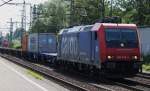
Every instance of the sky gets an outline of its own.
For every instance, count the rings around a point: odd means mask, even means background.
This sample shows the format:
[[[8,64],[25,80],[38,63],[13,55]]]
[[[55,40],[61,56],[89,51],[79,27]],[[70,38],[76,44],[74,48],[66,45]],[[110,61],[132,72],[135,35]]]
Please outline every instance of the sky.
[[[9,29],[6,28],[9,28],[10,24],[7,22],[10,22],[10,19],[11,17],[14,22],[17,22],[15,21],[20,22],[21,20],[21,12],[23,7],[21,6],[23,5],[17,5],[19,6],[14,5],[10,5],[6,4],[0,7],[0,32],[1,32],[5,35],[8,31],[9,33]],[[49,1],[47,0],[25,0],[27,4],[28,3],[31,3],[32,5],[36,4],[43,3],[46,1]],[[30,10],[30,6],[29,5],[27,6],[26,7],[27,23],[28,22],[30,21],[30,12],[29,14]],[[13,0],[9,3],[23,3],[23,0]],[[14,24],[14,30],[21,25],[19,24]],[[0,5],[4,3],[3,1],[9,1],[7,0],[0,0]]]

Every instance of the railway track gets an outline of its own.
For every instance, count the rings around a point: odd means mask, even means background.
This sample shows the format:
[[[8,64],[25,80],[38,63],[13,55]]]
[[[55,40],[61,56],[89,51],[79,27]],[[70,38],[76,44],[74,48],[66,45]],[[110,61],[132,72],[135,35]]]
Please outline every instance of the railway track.
[[[18,64],[31,69],[35,71],[39,72],[49,77],[57,82],[61,84],[63,84],[64,87],[68,88],[68,86],[71,91],[129,91],[133,90],[140,91],[148,91],[150,90],[149,86],[150,88],[150,80],[146,78],[142,78],[142,76],[146,76],[143,74],[139,76],[133,77],[135,78],[130,78],[115,80],[109,79],[109,80],[107,79],[103,79],[97,82],[80,81],[80,80],[78,81],[77,79],[66,77],[68,76],[61,75],[54,71],[53,70],[55,69],[50,69],[50,68],[45,66],[33,63],[26,61],[23,60],[15,57],[13,57],[9,55],[4,55],[0,54],[0,56],[1,56],[5,58]]]
[[[136,81],[124,79],[105,79],[105,82],[95,83],[93,83],[91,84],[97,87],[99,87],[99,84],[101,86],[102,85],[109,88],[111,91],[150,91],[150,86],[146,84],[142,83],[144,82],[140,83]]]
[[[150,74],[140,73],[135,76],[140,77],[147,79],[150,79]]]
[[[96,87],[87,83],[78,81],[64,76],[60,74],[58,74],[58,73],[48,69],[42,66],[36,65],[38,64],[33,64],[33,63],[26,61],[22,61],[24,60],[8,55],[0,54],[0,56],[11,61],[27,68],[31,69],[44,75],[53,80],[61,85],[62,85],[72,91],[112,91],[112,90],[106,87],[100,86],[102,87]]]
[[[136,82],[147,87],[150,87],[150,79],[146,79],[142,77],[138,77],[137,76],[130,78],[125,78],[128,80],[132,80],[130,81]]]
[[[145,74],[145,76],[149,76],[150,78],[150,74],[148,73],[139,73],[144,76]]]
[[[150,87],[149,83],[147,84],[142,81],[140,82],[135,79],[129,78],[131,79],[127,78],[128,79],[124,78],[126,79],[121,79],[113,80],[115,79],[111,80],[111,81],[117,85],[120,86],[124,87],[130,90],[139,91],[150,91]]]

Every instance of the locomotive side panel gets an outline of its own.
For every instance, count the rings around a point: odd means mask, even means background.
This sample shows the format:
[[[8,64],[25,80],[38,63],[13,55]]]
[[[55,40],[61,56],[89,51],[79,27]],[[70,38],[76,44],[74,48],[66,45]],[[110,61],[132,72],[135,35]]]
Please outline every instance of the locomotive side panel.
[[[60,59],[64,61],[80,63],[89,65],[94,66],[100,67],[99,50],[98,45],[97,32],[87,31],[83,31],[81,32],[73,33],[69,33],[63,34],[59,36],[58,49],[58,59]]]
[[[99,47],[97,35],[97,32],[87,31],[85,32],[80,32],[79,37],[79,56],[80,62],[85,63],[83,64],[88,64],[94,66],[94,65],[98,67],[99,68],[100,66],[99,48],[100,49]]]
[[[92,59],[92,32],[88,31],[89,32],[80,32],[79,35],[79,57],[81,62],[88,64],[90,64],[90,63]]]
[[[65,34],[61,35],[61,39],[59,40],[62,40],[58,43],[62,43],[60,45],[60,52],[57,54],[59,54],[61,59],[66,60],[73,61],[77,61],[78,59],[78,34],[76,33],[71,33],[69,34]]]

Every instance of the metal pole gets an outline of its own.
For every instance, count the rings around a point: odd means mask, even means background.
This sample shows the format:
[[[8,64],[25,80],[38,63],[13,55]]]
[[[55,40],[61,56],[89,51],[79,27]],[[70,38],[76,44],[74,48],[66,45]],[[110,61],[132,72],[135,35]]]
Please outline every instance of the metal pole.
[[[102,0],[102,7],[103,5],[102,10],[102,20],[105,16],[105,0]]]
[[[8,0],[10,1],[4,2],[4,3],[0,5],[0,7],[10,2],[11,1],[13,0]]]
[[[113,1],[114,0],[111,0],[111,6],[110,13],[110,17],[112,17],[112,11],[113,5],[112,7]]]
[[[13,25],[12,18],[10,18],[10,35],[9,39],[10,45],[12,42],[12,37]]]
[[[104,5],[105,0],[100,0],[99,3],[99,7],[101,19],[104,19],[105,15],[105,3]]]
[[[32,23],[32,7],[30,3],[30,27]]]
[[[25,0],[24,0],[23,4],[22,17],[21,27],[25,30],[26,30],[26,6],[25,8],[26,4]]]
[[[37,41],[37,45],[38,49],[37,50],[38,52],[37,57],[38,55],[37,60],[38,63],[39,59],[39,29],[37,29],[37,36],[38,34],[37,39],[38,37]],[[36,10],[37,12],[36,11],[37,17],[37,22],[39,22],[39,17],[40,11],[39,13],[39,8],[38,5],[36,9],[38,10]]]
[[[70,0],[72,1],[69,3],[71,3],[70,10],[70,25],[72,26],[74,23],[74,13],[75,15],[74,6],[74,0]]]
[[[25,1],[26,0],[23,0],[23,5],[22,16],[21,21],[22,19],[21,24],[21,29],[22,27],[21,32],[21,41],[20,39],[21,43],[21,49],[23,47],[22,43],[23,45],[23,40],[22,42],[23,38],[23,32],[26,31],[26,9],[25,4],[26,6]],[[21,58],[23,54],[23,53],[21,50]]]

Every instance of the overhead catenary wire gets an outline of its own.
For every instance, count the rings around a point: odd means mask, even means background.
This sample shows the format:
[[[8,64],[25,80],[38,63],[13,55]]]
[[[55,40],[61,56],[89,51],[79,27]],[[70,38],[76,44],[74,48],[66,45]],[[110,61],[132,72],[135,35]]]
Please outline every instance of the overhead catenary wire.
[[[0,5],[0,7],[1,7],[6,4],[10,2],[11,1],[13,0],[9,0]],[[3,1],[4,0],[2,0],[2,1]]]

